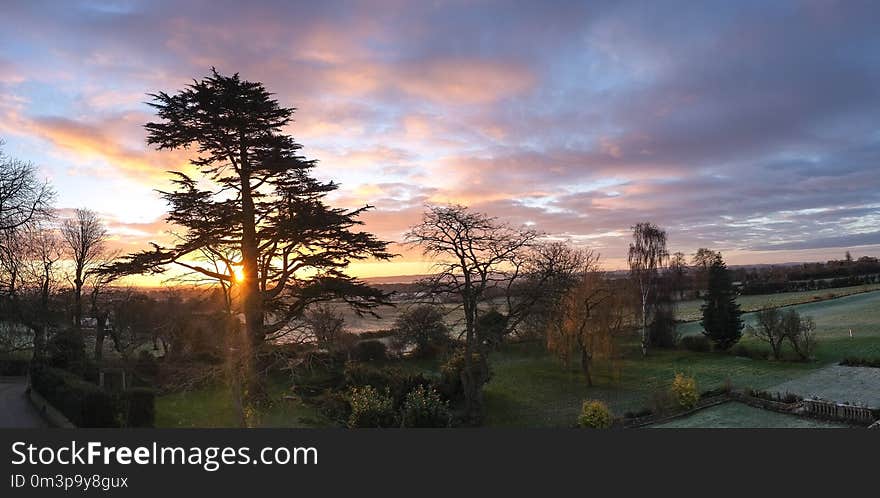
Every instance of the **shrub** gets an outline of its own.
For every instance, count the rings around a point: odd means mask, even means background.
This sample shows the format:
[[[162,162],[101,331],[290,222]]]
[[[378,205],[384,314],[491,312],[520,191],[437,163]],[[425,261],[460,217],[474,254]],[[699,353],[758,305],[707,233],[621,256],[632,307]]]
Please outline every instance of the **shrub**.
[[[85,344],[81,333],[73,330],[65,330],[54,335],[48,342],[47,346],[48,366],[58,368],[72,372],[79,375],[84,374],[87,368],[87,360],[85,352]]]
[[[674,311],[671,307],[662,307],[656,311],[654,318],[649,327],[649,339],[652,346],[663,348],[673,348],[679,339],[675,320]]]
[[[402,411],[402,423],[404,427],[449,427],[451,420],[451,414],[447,402],[441,399],[439,392],[434,387],[419,385],[408,393],[405,398]]]
[[[420,305],[412,307],[400,314],[394,323],[393,333],[394,337],[394,346],[400,353],[412,346],[414,356],[432,356],[447,345],[449,341],[449,331],[440,308],[430,305]]]
[[[750,348],[744,345],[736,345],[732,350],[732,352],[735,356],[740,357],[754,359],[764,359],[768,356],[764,351]]]
[[[322,414],[331,420],[341,423],[347,423],[351,413],[351,406],[348,398],[344,393],[333,390],[326,390],[325,392],[315,397],[314,402]]]
[[[383,342],[376,340],[365,340],[357,343],[353,350],[353,357],[356,361],[367,362],[384,361],[387,357],[387,350],[386,346]]]
[[[348,419],[348,427],[353,428],[390,427],[396,426],[395,413],[393,407],[393,400],[387,388],[382,393],[371,385],[360,387],[352,387],[349,391],[349,402],[352,409]]]
[[[407,374],[397,367],[379,367],[364,363],[350,362],[345,365],[344,376],[345,385],[349,387],[358,387],[371,386],[380,391],[387,391],[392,398],[395,408],[401,407],[406,394],[419,385],[430,385],[431,381],[420,374]]]
[[[604,402],[596,400],[585,400],[582,405],[582,410],[578,420],[578,426],[584,428],[592,428],[601,429],[612,427],[613,417],[611,411]]]
[[[701,399],[729,394],[732,390],[732,385],[730,379],[726,379],[723,385],[719,387],[701,392],[700,395],[700,399]]]
[[[51,404],[62,413],[74,424],[80,427],[119,427],[124,425],[126,418],[121,408],[120,398],[110,395],[95,384],[86,381],[69,372],[51,367],[41,366],[31,370],[31,382],[36,391],[40,394]]]
[[[462,381],[462,375],[465,365],[465,356],[463,350],[457,350],[447,361],[441,368],[441,381],[438,387],[442,393],[448,399],[455,401],[460,400],[464,398],[464,387]],[[487,360],[485,356],[475,352],[472,355],[472,367],[474,371],[475,380],[480,387],[490,380],[491,376],[491,371]]]
[[[803,398],[796,394],[788,392],[782,393],[776,392],[772,393],[764,390],[758,390],[750,389],[746,391],[749,396],[770,401],[791,404],[801,401]]]
[[[497,349],[504,341],[506,336],[509,331],[507,325],[508,317],[496,310],[490,310],[480,315],[477,319],[475,326],[479,341],[491,349]]]
[[[153,379],[159,374],[159,364],[155,357],[147,351],[141,351],[139,354],[135,363],[134,370],[137,375],[146,378]]]
[[[681,373],[676,373],[675,377],[670,388],[672,396],[678,406],[683,409],[688,410],[694,408],[699,400],[699,393],[697,389],[696,381],[693,377],[687,376]]]
[[[694,335],[690,336],[685,336],[680,338],[679,343],[680,347],[689,351],[698,352],[706,352],[710,351],[711,347],[710,341],[704,336],[700,335],[699,336]]]
[[[2,358],[0,361],[0,376],[24,376],[27,374],[30,364],[29,360],[22,358]]]

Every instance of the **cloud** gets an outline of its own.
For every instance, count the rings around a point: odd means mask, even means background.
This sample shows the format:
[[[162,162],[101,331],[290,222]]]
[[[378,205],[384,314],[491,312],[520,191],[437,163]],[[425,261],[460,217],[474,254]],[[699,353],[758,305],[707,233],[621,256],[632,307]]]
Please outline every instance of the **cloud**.
[[[867,2],[821,3],[710,2],[698,5],[682,2],[563,2],[510,5],[504,2],[336,2],[331,0],[303,9],[288,2],[133,2],[99,8],[89,2],[68,2],[52,7],[17,2],[4,11],[0,41],[11,48],[0,60],[0,111],[4,133],[46,141],[52,156],[72,174],[132,178],[146,189],[186,162],[186,154],[152,152],[144,145],[142,125],[152,117],[142,102],[147,92],[178,89],[213,66],[265,83],[284,104],[299,108],[289,130],[319,162],[318,175],[342,182],[332,201],[340,206],[376,205],[366,216],[367,228],[395,241],[417,219],[424,203],[458,201],[517,222],[531,222],[544,231],[598,248],[610,259],[623,257],[630,224],[649,219],[669,228],[671,245],[686,251],[706,245],[738,254],[818,248],[869,241],[878,220],[880,141],[875,118],[880,112],[880,7]],[[11,31],[26,33],[12,44]],[[148,233],[129,228],[132,238]]]

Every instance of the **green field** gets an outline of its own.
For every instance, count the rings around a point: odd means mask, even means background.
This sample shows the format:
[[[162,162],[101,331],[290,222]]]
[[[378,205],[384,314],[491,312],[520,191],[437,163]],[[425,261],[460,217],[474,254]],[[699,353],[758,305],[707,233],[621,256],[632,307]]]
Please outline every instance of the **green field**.
[[[722,353],[697,353],[679,350],[656,350],[643,360],[634,350],[633,339],[621,347],[626,350],[625,359],[597,365],[594,387],[587,387],[576,364],[566,370],[556,358],[549,355],[537,344],[512,344],[489,356],[494,376],[486,386],[487,426],[566,427],[573,425],[584,398],[604,399],[618,416],[650,406],[655,393],[666,388],[677,371],[695,376],[700,390],[718,387],[728,379],[736,386],[771,390],[789,381],[802,378],[847,356],[880,356],[880,292],[872,292],[826,301],[799,305],[796,309],[816,319],[819,341],[816,362],[755,360]],[[234,425],[235,418],[227,391],[214,389],[162,396],[157,402],[157,424],[168,427],[217,427]],[[284,427],[313,426],[325,423],[312,407],[298,402],[278,401],[274,407],[261,417],[261,425]],[[751,349],[769,351],[766,345],[746,336],[740,343]],[[426,370],[436,370],[436,364],[412,362],[409,367]],[[280,383],[273,388],[278,400],[282,397],[284,386]],[[849,329],[853,330],[853,338],[849,338]]]
[[[847,426],[764,410],[736,402],[728,402],[701,410],[691,415],[660,424],[651,426],[651,428],[843,428]]]
[[[646,360],[632,354],[612,367],[606,366],[597,380],[597,387],[587,388],[575,366],[568,372],[553,358],[537,350],[530,352],[525,347],[512,347],[491,357],[495,376],[486,387],[489,424],[503,426],[570,426],[575,419],[583,398],[605,399],[617,415],[649,406],[654,392],[665,387],[677,371],[685,372],[695,377],[701,390],[717,387],[728,378],[734,386],[761,389],[771,389],[793,379],[798,379],[848,356],[880,356],[880,292],[872,292],[833,300],[796,306],[798,310],[816,319],[819,343],[815,362],[801,362],[756,360],[717,353],[696,353],[685,351],[653,351]],[[752,338],[746,337],[740,343],[749,348],[770,352],[768,347]],[[849,329],[853,330],[853,338],[849,338]]]
[[[156,427],[175,428],[210,428],[237,427],[237,419],[231,390],[224,386],[213,386],[196,390],[169,394],[158,397],[156,401]],[[272,427],[293,428],[326,426],[328,423],[315,408],[298,400],[283,400],[287,386],[278,380],[273,380],[269,385],[270,396],[274,401],[272,406],[258,416],[255,425],[259,427]]]
[[[873,291],[880,290],[880,284],[867,284],[857,286],[810,291],[794,292],[760,295],[747,295],[739,296],[737,300],[744,312],[751,312],[770,307],[780,307],[828,300],[850,295]],[[677,307],[676,316],[679,321],[700,321],[702,300],[689,300],[680,302]]]

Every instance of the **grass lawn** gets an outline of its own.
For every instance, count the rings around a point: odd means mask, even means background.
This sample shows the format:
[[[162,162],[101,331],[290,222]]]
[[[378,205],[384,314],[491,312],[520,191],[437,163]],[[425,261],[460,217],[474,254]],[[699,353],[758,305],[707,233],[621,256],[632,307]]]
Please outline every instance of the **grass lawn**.
[[[874,408],[880,408],[880,368],[831,365],[805,376],[794,379],[773,387],[772,390],[780,392],[793,392],[805,397],[815,395],[825,399],[841,403],[845,402],[864,405]]]
[[[770,307],[778,307],[822,301],[850,295],[873,291],[880,290],[880,284],[867,284],[857,286],[809,291],[791,292],[761,295],[744,295],[737,298],[743,312],[751,312]],[[701,319],[701,313],[700,308],[703,302],[702,300],[687,300],[679,303],[676,313],[677,319],[683,321],[697,321]]]
[[[652,428],[845,428],[845,425],[799,417],[760,409],[736,402],[729,402],[701,410],[689,416],[677,419],[661,424],[650,426]]]
[[[231,391],[227,386],[212,386],[196,390],[176,393],[161,396],[156,398],[156,427],[184,428],[188,427],[209,428],[238,427]],[[268,387],[271,399],[276,400],[272,406],[257,416],[257,426],[264,427],[303,428],[328,426],[329,422],[313,407],[298,400],[294,401],[282,400],[288,386],[280,379],[273,379]]]
[[[799,305],[796,309],[815,318],[819,343],[815,362],[799,362],[754,360],[718,353],[697,353],[675,350],[654,350],[645,360],[632,353],[614,365],[601,365],[594,379],[596,386],[588,389],[576,365],[567,370],[554,358],[538,350],[521,345],[511,346],[489,358],[495,375],[485,389],[488,412],[487,424],[495,426],[571,426],[576,418],[583,398],[604,399],[617,415],[650,406],[654,392],[667,386],[677,371],[695,376],[700,390],[718,387],[728,378],[734,386],[761,389],[773,389],[784,382],[800,378],[849,356],[880,356],[880,291],[826,301]],[[740,344],[752,349],[770,350],[765,344],[745,336]],[[849,337],[849,329],[853,329],[853,338]]]

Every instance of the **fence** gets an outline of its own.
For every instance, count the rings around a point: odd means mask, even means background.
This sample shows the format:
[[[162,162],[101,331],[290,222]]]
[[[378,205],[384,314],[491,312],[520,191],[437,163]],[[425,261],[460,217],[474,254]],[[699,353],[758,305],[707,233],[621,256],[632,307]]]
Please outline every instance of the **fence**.
[[[874,420],[873,411],[867,407],[841,404],[817,399],[805,399],[803,403],[804,409],[807,413],[822,417],[871,424]]]

